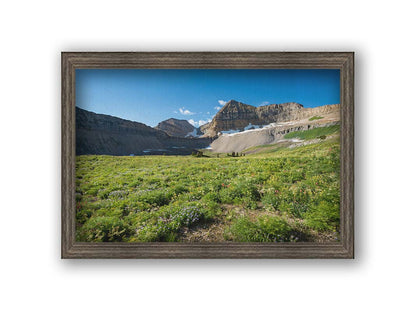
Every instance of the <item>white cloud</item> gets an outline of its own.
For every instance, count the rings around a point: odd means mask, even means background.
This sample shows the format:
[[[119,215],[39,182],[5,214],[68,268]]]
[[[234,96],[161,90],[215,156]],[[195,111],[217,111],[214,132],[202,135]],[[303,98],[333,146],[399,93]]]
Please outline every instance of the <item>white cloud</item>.
[[[270,104],[270,102],[268,101],[264,101],[258,106],[265,106]]]
[[[193,115],[194,113],[188,110],[183,107],[181,108],[179,108],[180,113],[183,115]]]
[[[202,120],[196,121],[192,119],[190,119],[187,121],[195,127],[199,127],[210,122],[211,120],[212,119]]]
[[[215,107],[216,110],[220,110],[222,108],[218,106]]]
[[[218,100],[218,103],[222,106],[223,106],[228,102],[223,100],[222,100]]]

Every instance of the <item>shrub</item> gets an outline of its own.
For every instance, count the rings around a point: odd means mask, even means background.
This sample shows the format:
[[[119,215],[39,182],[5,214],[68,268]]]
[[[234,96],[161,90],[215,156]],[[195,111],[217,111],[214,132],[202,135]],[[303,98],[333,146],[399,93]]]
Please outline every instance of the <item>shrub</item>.
[[[204,157],[204,155],[202,151],[198,151],[196,152],[192,152],[192,154],[191,155],[195,157]]]
[[[257,202],[251,199],[247,199],[245,197],[242,201],[243,206],[244,208],[253,210],[258,208]]]
[[[302,203],[294,202],[291,206],[290,212],[294,217],[299,218],[303,218],[304,215],[308,209],[308,207],[307,205]]]
[[[178,228],[182,226],[189,226],[203,219],[203,216],[202,209],[195,206],[191,206],[187,207],[184,207],[172,214],[170,218],[172,223]]]
[[[153,206],[163,206],[169,204],[170,201],[173,195],[173,194],[169,192],[160,191],[156,190],[158,191],[150,191],[145,193],[139,196],[141,197],[138,199]]]
[[[83,224],[89,219],[90,219],[93,214],[94,210],[89,208],[77,208],[79,207],[77,203],[76,218],[77,222],[81,224]]]
[[[128,195],[128,191],[122,190],[117,190],[113,191],[108,194],[108,198],[115,199],[121,199],[127,196]]]
[[[202,197],[203,202],[213,202],[217,203],[220,202],[220,197],[218,193],[219,192],[210,192],[204,196],[203,195],[203,199]]]
[[[243,242],[284,242],[297,241],[298,237],[297,232],[291,228],[289,224],[285,220],[278,216],[263,216],[252,222],[248,217],[242,217],[233,222],[229,229],[229,233],[226,238],[230,238],[236,241]]]
[[[253,183],[249,182],[239,182],[233,185],[229,184],[224,184],[222,188],[219,193],[220,201],[223,203],[229,203],[227,204],[235,203],[237,204],[249,201],[257,201],[261,198],[257,188]]]
[[[79,232],[78,239],[76,239],[80,241],[101,242],[110,242],[121,241],[130,234],[128,225],[123,222],[120,218],[114,217],[98,216],[100,217],[91,217],[82,227]]]
[[[188,188],[181,184],[177,185],[176,184],[173,188],[173,192],[177,195],[184,193],[188,191]]]
[[[325,230],[336,230],[339,224],[340,218],[339,205],[325,202],[321,202],[317,205],[313,206],[306,212],[305,217],[305,221],[306,225],[313,229],[320,231]]]
[[[279,207],[280,201],[277,193],[269,191],[262,196],[261,200],[263,204],[266,209],[271,209],[269,208],[278,209]]]
[[[176,241],[178,232],[181,228],[186,226],[188,227],[201,221],[206,220],[203,209],[193,206],[187,206],[182,208],[178,207],[169,207],[169,209],[165,216],[160,216],[154,224],[150,224],[145,226],[139,227],[137,236],[139,241]]]
[[[137,187],[142,185],[143,183],[143,179],[144,181],[143,177],[140,177],[140,176],[135,179],[137,180],[134,180],[128,184],[131,187]]]
[[[97,195],[101,188],[100,186],[96,185],[97,186],[92,186],[88,189],[85,192],[86,195],[90,195],[95,196]]]

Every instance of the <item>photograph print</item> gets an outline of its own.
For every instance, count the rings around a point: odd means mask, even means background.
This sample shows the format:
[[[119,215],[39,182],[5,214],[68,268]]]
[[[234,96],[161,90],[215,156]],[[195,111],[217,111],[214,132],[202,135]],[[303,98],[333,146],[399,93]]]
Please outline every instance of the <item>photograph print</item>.
[[[131,243],[154,242],[208,243],[236,242],[287,243],[327,243],[340,241],[340,69],[76,69],[75,92],[76,157],[75,164],[75,241],[80,242],[122,242]]]

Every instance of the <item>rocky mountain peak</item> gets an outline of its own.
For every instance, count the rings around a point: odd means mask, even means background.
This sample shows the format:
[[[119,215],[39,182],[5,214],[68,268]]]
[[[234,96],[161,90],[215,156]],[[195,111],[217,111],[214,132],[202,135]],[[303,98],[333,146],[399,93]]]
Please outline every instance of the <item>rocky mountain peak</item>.
[[[226,108],[234,106],[238,106],[244,103],[231,99],[233,100],[228,101],[224,106],[224,108]]]
[[[155,128],[156,129],[164,131],[166,133],[171,136],[180,137],[186,137],[189,133],[193,132],[195,128],[186,120],[182,120],[174,118],[170,118],[168,119],[163,121],[158,124]]]
[[[218,115],[225,111],[230,111],[243,110],[249,108],[254,108],[256,107],[234,100],[229,100],[221,109],[217,114]]]

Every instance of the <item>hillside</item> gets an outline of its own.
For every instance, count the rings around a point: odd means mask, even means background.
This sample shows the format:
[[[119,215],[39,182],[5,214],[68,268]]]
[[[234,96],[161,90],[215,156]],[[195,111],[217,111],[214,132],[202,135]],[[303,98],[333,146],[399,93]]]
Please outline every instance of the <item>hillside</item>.
[[[90,154],[101,155],[127,155],[168,154],[185,155],[190,154],[193,150],[206,147],[210,144],[211,140],[207,138],[203,139],[197,138],[183,138],[170,136],[163,131],[148,126],[142,123],[130,121],[115,117],[91,112],[76,107],[76,155]]]
[[[249,129],[241,132],[224,133],[211,143],[211,149],[213,152],[222,153],[241,152],[248,148],[261,145],[279,143],[285,141],[285,137],[288,133],[292,133],[298,131],[310,130],[315,128],[326,127],[335,125],[339,125],[340,118],[339,111],[333,111],[328,114],[322,114],[315,118],[311,117],[287,122],[272,123],[262,128]]]
[[[86,242],[150,242],[154,241],[199,242],[336,242],[339,237],[339,167],[339,137],[309,145],[257,153],[241,157],[228,157],[224,155],[199,158],[190,156],[175,156],[121,157],[81,155],[77,157],[77,175],[81,176],[76,181],[77,203],[77,241]]]

